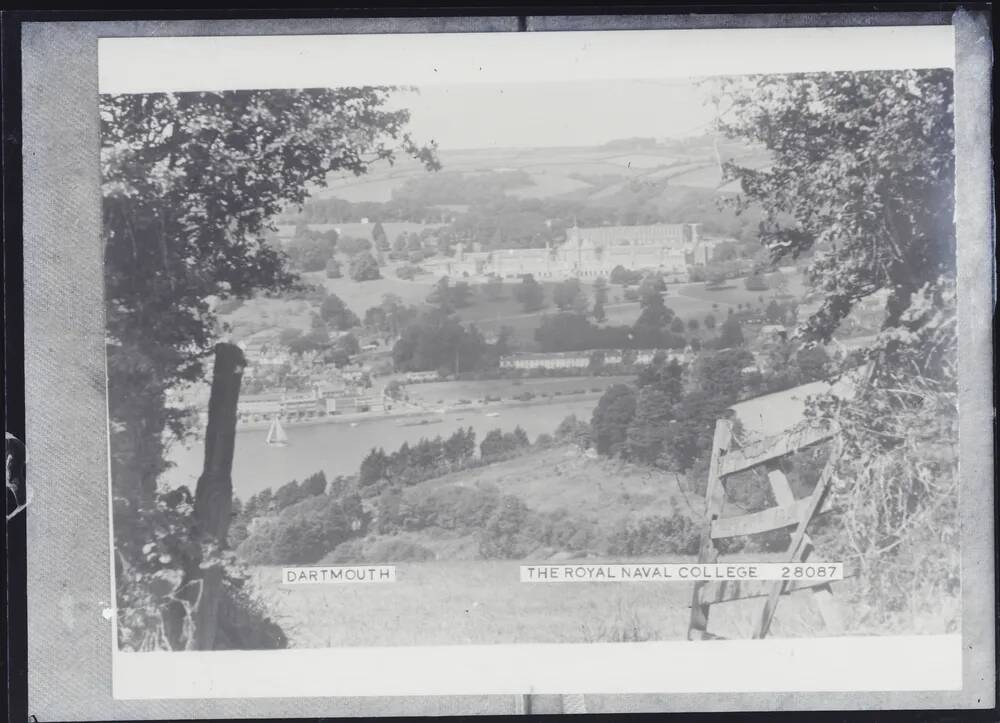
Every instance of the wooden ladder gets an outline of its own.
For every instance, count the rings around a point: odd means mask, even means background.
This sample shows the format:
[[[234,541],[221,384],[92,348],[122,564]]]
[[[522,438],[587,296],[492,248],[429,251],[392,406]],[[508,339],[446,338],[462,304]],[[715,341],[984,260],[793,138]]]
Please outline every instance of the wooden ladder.
[[[814,546],[806,528],[820,509],[828,491],[833,471],[839,455],[839,446],[836,431],[828,427],[806,427],[738,449],[731,448],[733,437],[732,422],[718,419],[715,429],[706,495],[706,521],[703,529],[699,554],[699,563],[715,564],[719,557],[718,540],[788,528],[792,528],[787,562],[820,561],[813,556]],[[844,629],[839,609],[833,598],[829,582],[821,579],[808,579],[800,581],[698,581],[693,588],[688,640],[713,640],[722,637],[708,632],[709,609],[713,604],[757,597],[767,597],[752,638],[759,639],[767,636],[780,595],[809,588],[828,630],[837,631]],[[760,466],[765,465],[776,506],[737,517],[720,517],[726,498],[726,477]],[[830,455],[815,487],[809,496],[797,500],[778,464],[782,457],[834,438],[835,449]]]

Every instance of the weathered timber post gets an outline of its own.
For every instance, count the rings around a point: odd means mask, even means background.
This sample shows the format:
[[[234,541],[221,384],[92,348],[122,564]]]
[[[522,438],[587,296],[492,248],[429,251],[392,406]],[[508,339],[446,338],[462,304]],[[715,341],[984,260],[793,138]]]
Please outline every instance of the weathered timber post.
[[[231,476],[236,433],[237,405],[245,359],[242,349],[232,344],[220,343],[215,346],[215,359],[205,438],[205,457],[203,471],[197,483],[194,507],[194,513],[199,532],[215,538],[221,548],[225,547],[232,508],[233,486]],[[203,571],[201,595],[194,616],[194,632],[188,646],[196,650],[212,650],[215,642],[222,583],[222,569],[216,566]]]

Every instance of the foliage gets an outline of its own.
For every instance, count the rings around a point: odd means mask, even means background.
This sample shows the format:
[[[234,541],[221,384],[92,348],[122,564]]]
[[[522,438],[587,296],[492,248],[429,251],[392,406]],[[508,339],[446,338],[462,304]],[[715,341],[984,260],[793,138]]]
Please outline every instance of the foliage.
[[[121,649],[142,651],[192,649],[195,611],[199,600],[204,570],[221,567],[224,577],[223,595],[219,603],[220,629],[215,648],[259,649],[285,647],[287,642],[280,630],[256,604],[249,578],[232,553],[222,550],[215,539],[197,533],[191,496],[186,487],[157,494],[152,504],[133,509],[131,501],[119,496],[114,499],[116,525],[115,578],[117,588],[118,642]]]
[[[322,271],[326,268],[326,264],[332,257],[337,245],[337,235],[335,231],[320,233],[304,227],[297,227],[295,235],[288,244],[285,250],[292,268],[306,272]]]
[[[608,300],[608,284],[601,276],[593,282],[594,303],[592,311],[592,315],[597,322],[604,322],[606,318],[605,306]]]
[[[325,263],[325,273],[327,278],[341,278],[342,276],[341,263],[332,257]]]
[[[545,296],[544,289],[534,278],[531,274],[527,274],[522,277],[522,283],[514,288],[514,297],[518,302],[522,304],[524,311],[529,313],[542,309],[545,305]]]
[[[511,495],[503,495],[479,535],[479,550],[482,557],[488,559],[519,559],[525,557],[536,545],[529,535],[523,534],[531,513],[527,506],[521,499]]]
[[[422,371],[445,370],[455,373],[480,369],[485,365],[495,366],[495,360],[488,355],[489,347],[474,325],[467,329],[453,316],[441,309],[435,309],[421,315],[418,319],[407,326],[393,348],[393,360],[397,371]]]
[[[364,327],[395,337],[419,314],[416,307],[405,305],[401,297],[392,293],[383,295],[380,305],[376,307],[371,307],[365,312],[364,321]]]
[[[721,326],[717,343],[720,349],[732,349],[743,345],[744,339],[740,323],[735,314],[729,314]]]
[[[491,430],[484,438],[480,446],[480,453],[483,461],[495,461],[506,458],[530,445],[530,441],[524,431],[518,424],[512,432],[505,433],[498,429]]]
[[[467,307],[471,302],[471,290],[467,282],[451,283],[449,277],[443,276],[435,285],[434,289],[427,299],[428,303],[436,305],[446,311]]]
[[[397,277],[404,280],[412,280],[420,273],[424,270],[418,266],[408,264],[404,264],[397,267],[396,272]]]
[[[344,331],[359,325],[359,319],[347,306],[339,297],[333,294],[329,294],[323,301],[320,307],[320,314],[321,318],[336,330]]]
[[[580,313],[585,312],[587,303],[579,279],[573,278],[558,283],[553,291],[553,301],[560,311],[566,311],[570,309],[575,309]],[[581,306],[583,311],[579,312]]]
[[[506,298],[504,291],[504,284],[503,279],[496,275],[491,275],[483,286],[483,292],[487,300],[491,302],[497,302]]]
[[[599,454],[610,456],[617,456],[625,447],[628,426],[634,416],[636,407],[636,393],[631,387],[621,384],[617,384],[610,387],[601,398],[593,413],[591,424],[596,449]]]
[[[409,485],[462,468],[469,464],[475,452],[475,434],[471,427],[467,429],[459,429],[446,439],[439,437],[430,440],[423,438],[413,446],[405,442],[397,451],[388,454],[381,448],[371,450],[363,461],[358,476],[361,486],[368,486],[384,481],[399,485]]]
[[[554,433],[554,437],[558,440],[571,442],[584,449],[588,448],[591,444],[591,428],[588,423],[578,419],[575,414],[568,416],[561,421]]]
[[[363,251],[351,257],[349,268],[349,275],[352,280],[359,282],[373,280],[381,278],[381,274],[378,263],[373,255],[367,251]]]
[[[697,553],[700,543],[700,526],[689,517],[676,512],[669,516],[653,516],[645,517],[623,523],[611,535],[608,542],[608,554],[635,557],[645,555],[680,554],[689,555]]]
[[[633,346],[629,327],[599,327],[593,324],[584,315],[568,312],[564,312],[556,314],[544,316],[533,334],[543,352],[575,351],[593,349],[619,349]]]
[[[301,500],[283,509],[272,522],[254,530],[238,549],[239,555],[249,562],[256,564],[310,564],[316,562],[346,539],[364,534],[370,518],[362,507],[360,499],[354,495],[339,497],[319,495]]]
[[[390,247],[387,235],[381,223],[377,221],[372,228],[372,240],[378,250],[383,251],[389,251]]]
[[[328,173],[337,169],[362,174],[374,160],[393,158],[396,147],[436,167],[432,148],[418,148],[405,132],[408,112],[381,110],[391,89],[370,87],[329,90],[277,90],[104,96],[100,97],[103,215],[110,417],[112,421],[112,477],[116,493],[150,501],[158,473],[164,468],[161,433],[165,426],[178,436],[185,431],[185,416],[164,406],[164,390],[177,383],[202,378],[202,360],[216,339],[217,320],[206,301],[210,296],[247,298],[257,290],[285,290],[294,282],[280,254],[263,239],[270,221],[285,205],[303,202],[308,183],[324,184]]]
[[[643,275],[641,271],[627,269],[621,265],[617,265],[611,272],[609,276],[609,283],[624,286],[636,285],[641,282]]]
[[[827,340],[859,300],[881,289],[888,290],[885,327],[899,326],[917,291],[925,287],[934,298],[955,274],[953,72],[943,69],[753,76],[723,80],[718,94],[730,107],[719,127],[725,134],[764,144],[773,162],[762,170],[726,164],[727,177],[739,180],[745,195],[738,203],[742,207],[752,201],[763,209],[761,240],[776,260],[810,251],[815,253],[806,270],[811,285],[823,295],[822,307],[804,322],[803,332],[808,339]]]

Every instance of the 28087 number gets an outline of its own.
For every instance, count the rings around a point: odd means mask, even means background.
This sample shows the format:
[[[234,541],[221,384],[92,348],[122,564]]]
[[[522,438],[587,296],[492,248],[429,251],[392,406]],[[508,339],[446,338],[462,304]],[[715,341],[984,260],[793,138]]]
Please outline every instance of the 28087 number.
[[[783,566],[781,569],[781,575],[782,579],[812,579],[833,578],[836,574],[836,566],[820,565],[806,565],[802,566]]]

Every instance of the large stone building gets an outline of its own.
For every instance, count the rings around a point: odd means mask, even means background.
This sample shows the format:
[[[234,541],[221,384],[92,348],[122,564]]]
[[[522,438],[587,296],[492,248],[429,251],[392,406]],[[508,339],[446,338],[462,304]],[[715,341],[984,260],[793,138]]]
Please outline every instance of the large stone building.
[[[590,278],[607,277],[616,266],[628,269],[653,269],[668,274],[685,274],[691,264],[704,264],[710,259],[712,243],[700,238],[698,223],[568,228],[566,241],[554,247],[484,251],[468,251],[460,244],[451,258],[429,260],[423,263],[426,269],[441,276],[485,276],[494,274],[507,279],[529,274],[539,279]]]

